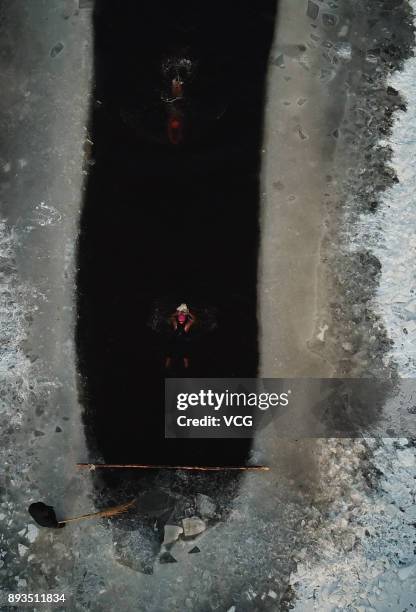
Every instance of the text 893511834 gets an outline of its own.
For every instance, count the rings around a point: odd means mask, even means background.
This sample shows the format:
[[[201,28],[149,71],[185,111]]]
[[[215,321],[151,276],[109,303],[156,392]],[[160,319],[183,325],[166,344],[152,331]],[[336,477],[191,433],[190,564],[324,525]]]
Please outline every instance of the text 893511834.
[[[5,605],[21,607],[30,607],[37,606],[41,607],[45,604],[59,607],[63,605],[68,605],[69,600],[69,596],[63,593],[19,593],[3,592],[0,604]]]

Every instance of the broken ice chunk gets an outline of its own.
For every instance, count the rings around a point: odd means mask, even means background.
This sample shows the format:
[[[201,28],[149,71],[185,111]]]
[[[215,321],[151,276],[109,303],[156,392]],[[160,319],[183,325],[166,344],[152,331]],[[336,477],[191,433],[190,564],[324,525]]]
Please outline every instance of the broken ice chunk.
[[[192,517],[188,518],[182,519],[183,529],[185,537],[190,537],[195,536],[205,531],[206,527],[205,521],[197,517]]]

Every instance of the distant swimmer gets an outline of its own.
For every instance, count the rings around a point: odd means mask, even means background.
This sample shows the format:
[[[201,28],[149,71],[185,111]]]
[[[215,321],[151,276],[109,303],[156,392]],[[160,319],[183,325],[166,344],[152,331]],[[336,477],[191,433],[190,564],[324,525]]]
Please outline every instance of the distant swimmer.
[[[176,308],[175,312],[170,315],[169,320],[172,332],[168,355],[166,356],[165,367],[168,368],[172,366],[172,360],[182,360],[183,364],[186,369],[189,367],[189,332],[196,321],[196,317],[184,302]]]
[[[177,145],[183,142],[185,134],[187,121],[184,119],[188,117],[190,107],[190,102],[185,94],[185,88],[192,79],[195,68],[193,61],[185,57],[173,57],[166,60],[162,65],[162,72],[165,82],[165,87],[161,94],[161,98],[166,107],[167,117],[167,136],[170,144]]]
[[[179,76],[173,79],[172,78],[171,89],[171,93],[173,98],[175,99],[182,98],[183,96],[183,82],[180,78]]]

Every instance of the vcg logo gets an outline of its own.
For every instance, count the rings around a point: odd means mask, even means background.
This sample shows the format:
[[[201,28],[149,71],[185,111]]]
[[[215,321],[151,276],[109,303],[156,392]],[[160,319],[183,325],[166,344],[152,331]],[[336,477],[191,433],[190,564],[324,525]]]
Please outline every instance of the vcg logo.
[[[253,416],[249,415],[242,416],[242,415],[227,416],[223,415],[223,419],[227,427],[237,426],[235,427],[252,427]]]

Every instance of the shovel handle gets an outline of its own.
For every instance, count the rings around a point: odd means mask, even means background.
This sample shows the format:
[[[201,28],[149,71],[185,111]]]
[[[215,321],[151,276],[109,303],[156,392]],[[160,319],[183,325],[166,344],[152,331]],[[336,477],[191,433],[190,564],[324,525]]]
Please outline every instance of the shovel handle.
[[[120,506],[112,507],[105,510],[100,511],[92,513],[82,515],[58,521],[58,525],[64,525],[68,523],[75,522],[87,519],[104,517],[108,517],[120,514],[128,510],[132,506],[136,503],[136,499],[134,499],[129,502]]]

